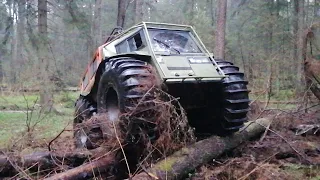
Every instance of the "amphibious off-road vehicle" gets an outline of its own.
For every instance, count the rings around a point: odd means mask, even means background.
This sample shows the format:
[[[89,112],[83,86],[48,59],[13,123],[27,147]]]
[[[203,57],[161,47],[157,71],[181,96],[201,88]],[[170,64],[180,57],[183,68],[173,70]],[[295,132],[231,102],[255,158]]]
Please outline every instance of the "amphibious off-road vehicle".
[[[107,112],[109,121],[117,120],[119,115],[130,110],[132,100],[139,100],[150,88],[157,86],[173,96],[178,97],[180,103],[186,111],[189,123],[198,134],[211,134],[226,135],[238,131],[246,120],[249,104],[247,83],[244,79],[244,75],[233,63],[218,59],[214,59],[191,26],[172,24],[143,22],[123,31],[119,28],[115,28],[106,42],[98,48],[88,66],[81,80],[81,94],[75,105],[76,110],[74,124],[82,123],[96,113]],[[88,139],[82,135],[76,135],[77,146],[82,146]]]

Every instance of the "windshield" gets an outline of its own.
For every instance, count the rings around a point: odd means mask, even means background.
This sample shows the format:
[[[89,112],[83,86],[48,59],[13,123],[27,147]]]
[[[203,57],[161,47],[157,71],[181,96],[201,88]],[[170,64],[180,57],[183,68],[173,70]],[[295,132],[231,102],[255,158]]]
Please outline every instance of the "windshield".
[[[201,53],[201,51],[194,41],[190,35],[191,34],[187,31],[169,30],[149,29],[148,30],[153,50],[156,52],[166,52],[170,51],[171,52],[175,52],[176,54],[185,53]]]

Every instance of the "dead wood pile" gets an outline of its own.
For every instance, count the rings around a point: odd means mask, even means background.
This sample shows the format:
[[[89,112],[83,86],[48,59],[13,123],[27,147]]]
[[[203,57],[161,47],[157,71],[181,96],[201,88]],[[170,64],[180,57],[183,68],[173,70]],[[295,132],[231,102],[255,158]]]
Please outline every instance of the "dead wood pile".
[[[91,177],[101,177],[104,179],[123,179],[129,177],[136,179],[178,179],[183,177],[200,165],[205,163],[227,151],[231,150],[241,144],[241,143],[261,134],[269,123],[269,119],[260,119],[255,122],[251,122],[240,132],[228,137],[218,137],[214,136],[195,143],[193,132],[189,125],[183,109],[177,100],[173,97],[159,90],[149,92],[153,98],[146,97],[143,101],[139,102],[134,111],[129,114],[123,114],[118,122],[105,121],[106,115],[95,116],[77,128],[82,128],[87,134],[93,129],[101,135],[101,139],[94,139],[94,146],[98,148],[80,153],[65,154],[54,152],[43,152],[21,157],[9,153],[3,154],[0,158],[0,177],[4,177],[21,176],[27,179],[34,175],[50,179],[87,179]],[[153,117],[151,122],[149,117]]]

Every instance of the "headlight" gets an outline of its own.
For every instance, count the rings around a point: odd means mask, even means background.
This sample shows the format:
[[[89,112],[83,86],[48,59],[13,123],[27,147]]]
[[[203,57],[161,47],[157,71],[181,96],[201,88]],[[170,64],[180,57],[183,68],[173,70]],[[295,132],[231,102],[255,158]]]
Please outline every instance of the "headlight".
[[[190,63],[193,64],[202,64],[205,63],[203,64],[207,63],[211,63],[211,62],[208,58],[204,57],[191,57],[187,58]]]

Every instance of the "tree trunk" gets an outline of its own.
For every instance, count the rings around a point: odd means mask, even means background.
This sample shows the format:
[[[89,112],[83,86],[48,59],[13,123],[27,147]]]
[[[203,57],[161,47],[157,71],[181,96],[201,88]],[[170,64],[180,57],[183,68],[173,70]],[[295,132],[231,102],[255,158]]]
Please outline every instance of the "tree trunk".
[[[76,1],[65,1],[64,4],[70,15],[72,19],[72,22],[76,25],[78,29],[81,33],[86,39],[87,53],[87,62],[89,59],[91,60],[94,54],[94,50],[95,50],[93,47],[94,41],[92,35],[92,13],[90,13],[87,15],[79,10],[79,8],[77,5]],[[91,7],[92,5],[90,1],[89,4],[89,10],[90,12],[92,11]]]
[[[16,32],[14,24],[14,17],[12,17],[8,20],[10,21],[9,24],[11,25],[10,30],[12,34],[11,39],[11,45],[10,49],[11,53],[10,70],[10,81],[11,83],[15,83],[16,81],[16,59],[17,55],[15,54],[16,52],[16,42],[17,44],[16,36]],[[9,9],[9,15],[11,16],[16,13],[15,10],[15,1],[10,2],[10,0],[8,5]]]
[[[317,58],[312,54],[307,56],[308,46],[308,44],[311,52],[313,51],[310,49],[314,49],[318,50],[319,48],[317,34],[319,27],[320,22],[315,22],[317,23],[312,24],[308,30],[306,32],[303,37],[304,43],[303,53],[306,60],[304,62],[304,72],[306,84],[306,90],[309,94],[309,88],[311,91],[320,102],[320,61],[315,59]],[[318,52],[316,52],[315,55],[318,55]]]
[[[10,154],[0,155],[0,178],[4,177],[8,177],[16,175],[20,169],[16,169],[16,167],[23,168],[21,169],[27,168],[33,166],[27,171],[32,172],[38,172],[39,170],[47,172],[50,172],[50,169],[58,169],[62,167],[58,162],[63,162],[63,164],[72,167],[76,167],[81,165],[89,159],[94,159],[98,156],[105,154],[106,149],[98,148],[93,151],[84,151],[69,153],[63,153],[57,154],[53,152],[35,152],[29,155],[21,156],[16,156],[14,153]]]
[[[294,35],[295,39],[294,52],[294,67],[296,67],[295,72],[296,75],[297,73],[296,82],[296,88],[300,94],[301,93],[302,93],[304,85],[304,82],[302,77],[303,67],[302,65],[304,60],[303,55],[303,46],[304,48],[303,39],[304,17],[304,1],[298,0],[294,0],[294,14],[295,12],[294,21]]]
[[[141,22],[143,19],[143,8],[144,0],[135,0],[135,9],[134,14],[135,12],[134,18],[134,22],[137,23]]]
[[[16,70],[17,70],[16,74],[19,79],[21,75],[20,72],[21,72],[25,62],[24,59],[24,46],[25,42],[24,38],[25,30],[25,26],[26,8],[26,0],[19,0],[18,3],[18,19],[17,24],[16,41],[16,47],[15,51],[16,59]]]
[[[85,179],[83,180],[94,177],[99,174],[109,171],[114,163],[114,159],[113,158],[110,154],[97,160],[95,160],[89,163],[84,164],[76,168],[66,171],[62,173],[59,173],[50,177],[45,179],[46,180],[55,180],[60,179],[67,180],[71,180],[78,179],[76,180]]]
[[[232,149],[240,145],[240,144],[253,138],[264,132],[265,128],[271,123],[269,118],[262,118],[248,125],[244,130],[237,133],[232,136],[226,137],[221,137],[213,136],[207,139],[198,142],[188,147],[182,149],[176,152],[165,159],[157,163],[151,168],[140,174],[132,178],[133,180],[150,179],[152,175],[162,180],[163,179],[169,180],[172,179],[181,179],[185,177],[192,171],[201,165],[206,163],[217,157],[223,153]]]
[[[308,89],[310,88],[311,91],[320,102],[320,63],[318,60],[311,58],[310,58],[306,60],[304,64],[304,71],[306,79],[306,84]]]
[[[125,18],[126,10],[126,1],[128,0],[118,0],[118,9],[117,22],[117,26],[124,27]]]
[[[227,1],[228,0],[218,0],[217,12],[218,12],[216,33],[215,50],[214,49],[215,55],[214,53],[215,58],[217,58],[224,59],[225,51],[225,38],[226,20]]]
[[[273,22],[269,21],[268,24],[268,28],[266,44],[265,48],[266,56],[269,62],[268,63],[268,70],[271,76],[270,77],[269,95],[273,94],[273,89],[274,75],[274,68],[276,61],[275,63],[272,59],[273,47]],[[265,0],[268,6],[269,12],[269,18],[272,19],[274,18],[274,1]]]
[[[92,35],[91,35],[94,40],[93,46],[92,48],[96,49],[102,42],[102,38],[100,34],[101,30],[101,25],[99,24],[103,23],[101,21],[101,10],[102,0],[95,0],[95,4],[94,13],[93,23],[92,27],[93,27],[92,31]],[[92,54],[95,52],[91,52]]]
[[[211,16],[210,20],[211,18],[211,25],[214,26],[215,22],[215,15],[214,17],[215,14],[213,4],[213,0],[210,0],[210,7],[209,5],[210,8]]]
[[[51,111],[51,109],[53,105],[53,95],[51,89],[53,89],[49,77],[49,69],[48,48],[48,41],[47,20],[47,0],[38,0],[38,29],[40,38],[39,39],[38,44],[38,48],[39,68],[40,76],[39,78],[41,82],[40,93],[40,103],[42,106],[43,110],[47,111]]]
[[[188,9],[188,17],[189,15],[188,24],[189,24],[193,26],[194,26],[195,22],[194,23],[195,11],[195,0],[190,0],[190,2],[186,4]]]
[[[314,0],[314,18],[319,18],[320,14],[320,4],[319,0]]]
[[[293,50],[292,59],[293,61],[291,67],[291,74],[296,74],[296,69],[295,65],[299,58],[298,57],[298,24],[298,20],[299,4],[298,0],[294,0],[293,3],[293,10],[292,15],[293,13],[292,19],[293,37]],[[291,82],[293,85],[296,84],[295,79],[292,79],[292,82]]]
[[[3,82],[4,72],[3,67],[2,63],[3,65],[3,60],[4,59],[0,58],[0,84],[4,83]],[[4,46],[3,48],[1,44],[0,47],[0,57],[4,57],[5,53]]]

